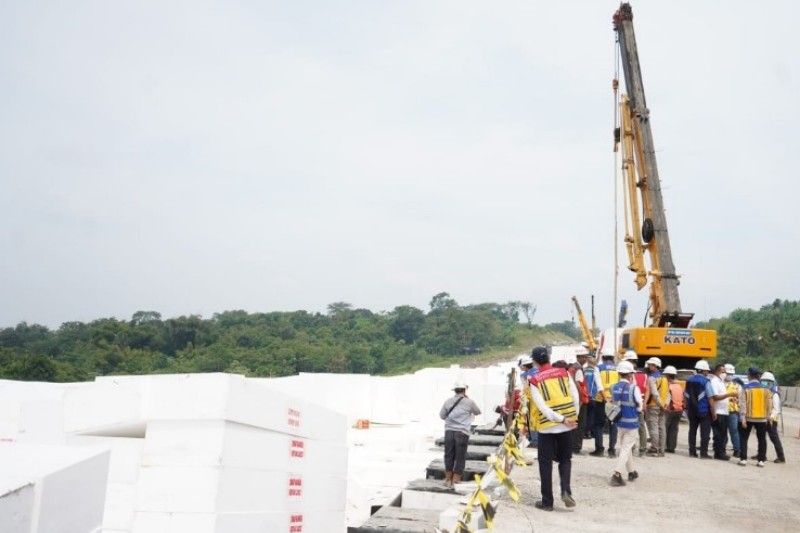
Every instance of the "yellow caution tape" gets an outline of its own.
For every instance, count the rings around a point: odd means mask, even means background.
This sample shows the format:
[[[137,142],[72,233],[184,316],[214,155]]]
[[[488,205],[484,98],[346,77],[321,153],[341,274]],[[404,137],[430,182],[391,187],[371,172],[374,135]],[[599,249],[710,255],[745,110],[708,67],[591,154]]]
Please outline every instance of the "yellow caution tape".
[[[508,490],[509,495],[515,502],[519,501],[521,495],[519,490],[509,476],[504,471],[499,461],[495,461],[492,465],[499,482]]]

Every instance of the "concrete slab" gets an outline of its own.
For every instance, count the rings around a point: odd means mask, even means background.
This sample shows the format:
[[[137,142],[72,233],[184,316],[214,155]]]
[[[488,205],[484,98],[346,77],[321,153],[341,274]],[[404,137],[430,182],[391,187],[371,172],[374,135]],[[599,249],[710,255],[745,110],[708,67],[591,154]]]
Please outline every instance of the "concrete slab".
[[[474,434],[470,436],[469,443],[470,445],[479,446],[497,446],[501,445],[504,439],[503,435]],[[438,446],[444,446],[444,438],[439,438],[434,442]]]
[[[463,479],[466,481],[470,481],[474,479],[475,474],[483,475],[486,471],[489,465],[484,461],[474,461],[466,460]],[[426,477],[429,479],[444,479],[444,461],[441,459],[436,459],[429,464],[426,471]]]
[[[384,506],[361,526],[348,528],[348,533],[433,533],[438,524],[439,512],[430,510],[418,510],[398,507]]]

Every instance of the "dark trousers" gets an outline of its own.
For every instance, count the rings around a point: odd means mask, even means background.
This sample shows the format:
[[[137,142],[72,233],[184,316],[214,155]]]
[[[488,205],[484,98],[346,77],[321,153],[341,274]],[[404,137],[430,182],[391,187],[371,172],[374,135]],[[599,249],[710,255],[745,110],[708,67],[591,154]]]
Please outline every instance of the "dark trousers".
[[[766,450],[767,446],[766,439],[767,426],[766,422],[747,422],[747,428],[740,427],[740,443],[741,459],[748,459],[747,450],[749,437],[752,429],[755,428],[757,440],[757,461],[766,461]]]
[[[682,411],[666,411],[666,436],[665,451],[672,453],[676,450],[679,426],[682,415]]]
[[[470,436],[458,431],[447,430],[445,433],[445,443],[444,447],[445,455],[444,459],[446,471],[451,471],[459,475],[463,475],[465,465],[467,448]]]
[[[595,450],[604,450],[603,442],[604,428],[606,424],[607,418],[605,414],[605,402],[595,402],[594,407],[594,427],[593,429],[595,441]],[[615,424],[610,424],[609,431],[609,450],[614,450],[616,445],[617,437],[617,428]]]
[[[545,506],[552,506],[554,502],[552,487],[552,465],[554,458],[558,463],[561,493],[571,494],[570,480],[571,476],[572,436],[572,430],[560,433],[539,433],[538,459],[541,487],[542,501]]]
[[[581,404],[578,414],[578,424],[577,428],[571,431],[572,435],[572,449],[574,453],[580,452],[582,448],[583,437],[587,428],[588,406],[585,404]]]
[[[599,405],[594,401],[590,399],[586,407],[587,407],[586,426],[584,429],[584,436],[591,435],[593,436],[594,418],[595,405]]]
[[[698,426],[700,430],[700,454],[704,456],[708,456],[708,450],[710,437],[711,421],[709,414],[702,415],[695,413],[689,413],[689,424],[688,443],[690,455],[697,455],[697,448],[696,443]]]
[[[784,452],[783,448],[778,431],[778,426],[777,422],[773,423],[767,423],[767,433],[775,449],[776,453],[778,459],[785,460]]]
[[[728,415],[723,415],[717,414],[716,418],[713,422],[713,435],[714,439],[713,442],[714,456],[719,458],[724,456],[726,451],[728,427]]]

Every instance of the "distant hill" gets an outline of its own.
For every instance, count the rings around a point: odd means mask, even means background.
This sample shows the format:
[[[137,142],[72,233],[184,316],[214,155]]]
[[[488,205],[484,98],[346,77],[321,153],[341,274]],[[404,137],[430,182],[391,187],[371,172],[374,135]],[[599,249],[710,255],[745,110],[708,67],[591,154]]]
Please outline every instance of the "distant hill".
[[[424,367],[457,363],[471,365],[512,357],[538,343],[572,343],[578,333],[571,321],[541,327],[531,322],[536,307],[527,302],[488,303],[461,307],[447,292],[433,296],[427,311],[410,306],[399,306],[388,312],[376,313],[366,309],[356,309],[344,302],[331,303],[326,314],[302,311],[261,313],[226,311],[206,319],[195,315],[164,319],[155,311],[139,311],[128,320],[109,318],[87,322],[66,322],[54,331],[39,325],[23,323],[0,330],[0,378],[59,382],[89,380],[98,375],[200,372],[229,372],[257,376],[281,376],[304,372],[339,372],[385,374],[405,372]],[[519,323],[522,315],[527,324]]]
[[[750,365],[773,372],[781,385],[800,385],[800,301],[777,300],[756,310],[748,309],[737,309],[725,317],[697,324],[697,326],[715,329],[718,333],[718,360],[735,364],[739,373],[743,373]]]

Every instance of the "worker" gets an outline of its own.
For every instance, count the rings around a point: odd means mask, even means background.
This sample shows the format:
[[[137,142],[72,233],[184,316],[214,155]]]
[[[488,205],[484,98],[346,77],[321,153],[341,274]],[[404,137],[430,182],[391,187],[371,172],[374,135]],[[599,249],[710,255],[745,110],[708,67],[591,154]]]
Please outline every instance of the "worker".
[[[651,438],[651,445],[647,452],[648,457],[664,457],[665,453],[666,429],[665,413],[669,403],[669,387],[667,379],[661,373],[662,361],[657,357],[652,357],[645,362],[648,371],[647,386],[645,393],[644,400],[646,406],[646,414],[647,428]]]
[[[689,448],[689,456],[698,457],[696,442],[698,427],[700,431],[700,458],[709,459],[708,449],[710,437],[711,419],[709,397],[713,394],[707,376],[710,371],[708,362],[701,359],[695,365],[696,373],[687,380],[684,393],[684,401],[689,422],[688,444]]]
[[[785,463],[785,457],[783,448],[778,431],[778,423],[781,413],[781,404],[780,395],[774,375],[770,372],[764,372],[761,376],[760,380],[762,384],[770,390],[772,397],[772,412],[770,417],[767,421],[767,433],[776,453],[777,457],[774,461],[776,463]]]
[[[734,365],[729,363],[725,365],[725,372],[726,376],[725,381],[727,392],[732,394],[729,399],[728,404],[728,432],[732,448],[732,456],[739,459],[740,450],[739,425],[740,427],[738,397],[742,385],[740,380],[734,376],[736,372]]]
[[[611,481],[612,486],[624,486],[626,483],[622,476],[626,472],[628,481],[633,481],[639,477],[638,472],[634,469],[633,449],[638,438],[639,413],[643,408],[643,400],[641,392],[634,382],[634,367],[630,362],[623,360],[618,366],[619,381],[612,388],[612,401],[620,406],[620,414],[614,425],[618,426],[619,456]]]
[[[677,369],[670,365],[663,369],[663,374],[667,380],[669,388],[669,403],[665,413],[665,428],[666,432],[665,453],[675,453],[678,431],[683,412],[683,388],[676,378],[677,374]]]
[[[725,364],[721,363],[715,366],[709,380],[711,387],[712,393],[710,397],[712,405],[711,413],[712,419],[713,440],[714,459],[727,461],[731,457],[726,453],[728,428],[729,400],[734,393],[728,392],[725,382],[726,377]]]
[[[445,476],[445,485],[451,488],[462,480],[472,423],[475,416],[482,413],[475,402],[467,396],[466,392],[468,387],[463,381],[457,381],[453,388],[454,396],[445,401],[440,411],[440,418],[445,421],[445,444],[444,448]]]
[[[587,406],[587,415],[586,426],[584,432],[584,439],[593,438],[594,416],[595,411],[594,407],[596,403],[594,400],[598,393],[596,380],[594,379],[594,375],[597,370],[596,361],[596,356],[594,352],[589,352],[586,358],[586,362],[583,366],[583,370],[587,394],[589,400]]]
[[[739,394],[740,418],[740,459],[737,463],[741,466],[747,466],[747,449],[749,437],[752,429],[755,428],[757,440],[757,467],[763,467],[766,460],[766,425],[771,416],[772,407],[771,392],[759,380],[762,373],[759,369],[752,367],[747,370],[748,381],[742,388]]]
[[[588,349],[584,348],[576,354],[576,363],[570,366],[569,371],[576,385],[579,395],[578,427],[573,431],[572,440],[573,444],[572,448],[575,455],[580,455],[582,448],[582,443],[587,424],[587,414],[589,401],[583,369],[588,357]]]
[[[607,419],[605,411],[605,403],[611,398],[611,387],[618,382],[619,378],[614,362],[614,354],[603,354],[602,357],[603,362],[597,368],[594,374],[594,378],[597,392],[594,401],[594,426],[595,450],[588,455],[595,456],[603,456],[605,450],[603,444],[604,429]],[[617,427],[613,424],[609,424],[609,439],[608,456],[612,458],[616,456],[615,446],[617,441]]]
[[[624,360],[630,362],[634,368],[634,378],[636,386],[640,389],[640,394],[644,397],[647,386],[647,375],[643,369],[638,368],[638,354],[632,350],[627,350],[624,356]],[[647,429],[645,421],[645,414],[643,409],[638,412],[639,420],[638,434],[639,439],[638,454],[642,458],[645,454],[647,446]]]
[[[576,503],[572,495],[571,486],[571,460],[572,454],[571,431],[577,427],[577,414],[579,410],[579,396],[576,386],[565,369],[552,367],[548,350],[541,345],[532,350],[532,357],[539,370],[537,374],[530,378],[532,398],[535,410],[533,417],[539,436],[538,456],[541,491],[542,498],[534,503],[535,508],[547,511],[553,511],[554,499],[552,489],[552,462],[557,460],[560,480],[561,498],[566,507],[574,507]]]

